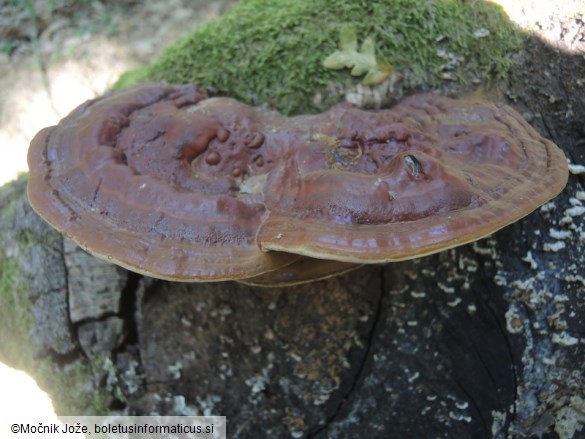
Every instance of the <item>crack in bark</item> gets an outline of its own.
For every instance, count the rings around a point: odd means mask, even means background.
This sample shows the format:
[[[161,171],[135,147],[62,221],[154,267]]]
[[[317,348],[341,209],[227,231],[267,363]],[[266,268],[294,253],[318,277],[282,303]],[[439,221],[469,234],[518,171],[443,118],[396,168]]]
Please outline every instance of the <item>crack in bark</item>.
[[[74,329],[78,329],[85,324],[90,323],[94,323],[103,322],[112,317],[118,317],[123,319],[123,316],[119,313],[111,311],[107,311],[109,312],[105,312],[98,317],[87,317],[80,320],[76,322],[71,324]]]
[[[508,432],[512,423],[515,419],[517,414],[517,407],[516,405],[519,397],[518,380],[517,368],[514,357],[514,351],[510,343],[510,341],[507,335],[507,331],[498,318],[498,313],[494,310],[490,301],[486,301],[486,308],[490,313],[496,323],[496,326],[500,332],[506,344],[506,349],[509,356],[509,363],[511,366],[511,370],[513,381],[513,400],[511,405],[508,409],[510,412],[510,417],[506,416],[504,427],[504,432]],[[491,295],[492,289],[491,285],[486,285],[486,289]]]
[[[52,349],[47,349],[46,354],[42,356],[49,358],[51,363],[52,363],[58,367],[63,367],[74,363],[79,360],[79,356],[81,355],[85,357],[85,354],[81,348],[78,345],[75,349],[67,353],[63,354],[57,352]]]
[[[58,253],[61,262],[64,268],[64,284],[63,289],[65,293],[66,319],[68,329],[68,333],[74,346],[71,350],[65,353],[60,353],[56,351],[54,347],[46,346],[35,354],[37,356],[50,358],[50,361],[59,367],[62,367],[73,363],[80,358],[88,358],[83,350],[78,336],[77,325],[71,321],[70,315],[69,288],[69,275],[67,266],[65,260],[65,253],[62,237],[54,250]],[[52,294],[60,292],[55,290],[47,290],[45,294]],[[41,299],[36,297],[35,302]]]
[[[126,283],[121,294],[119,308],[119,317],[124,320],[124,329],[125,335],[124,339],[118,348],[113,353],[122,352],[128,345],[133,345],[138,343],[138,331],[136,317],[138,295],[137,293],[142,275],[131,271],[128,271]]]
[[[548,118],[543,114],[542,110],[538,110],[544,127],[546,131],[549,138],[554,140],[556,144],[558,141],[558,136],[556,135],[556,131],[553,126],[551,126],[548,122]]]
[[[76,347],[69,353],[65,355],[73,357],[79,355],[84,358],[88,358],[86,354],[81,347],[78,332],[78,324],[73,323],[71,319],[71,314],[69,280],[69,270],[67,266],[64,244],[64,238],[59,239],[59,248],[58,253],[60,256],[61,262],[64,268],[64,286],[66,294],[66,307],[68,327],[68,332],[70,333]],[[52,352],[56,355],[60,355],[55,352]],[[74,358],[68,362],[72,362],[75,358]]]
[[[483,414],[481,409],[479,405],[473,397],[470,392],[469,393],[462,383],[461,384],[455,375],[451,375],[451,378],[455,384],[466,397],[473,407],[479,416],[479,418],[481,421],[486,438],[489,438],[490,429],[488,427],[488,423]],[[485,363],[483,367],[486,367]]]
[[[307,439],[313,439],[327,430],[336,420],[340,415],[343,408],[347,406],[359,383],[362,379],[367,365],[372,355],[374,340],[375,336],[378,332],[378,329],[382,313],[382,306],[386,291],[385,282],[384,267],[380,267],[380,292],[373,315],[373,322],[367,336],[367,341],[364,354],[351,383],[347,391],[340,400],[332,415],[327,418],[324,424],[313,428],[307,435]]]

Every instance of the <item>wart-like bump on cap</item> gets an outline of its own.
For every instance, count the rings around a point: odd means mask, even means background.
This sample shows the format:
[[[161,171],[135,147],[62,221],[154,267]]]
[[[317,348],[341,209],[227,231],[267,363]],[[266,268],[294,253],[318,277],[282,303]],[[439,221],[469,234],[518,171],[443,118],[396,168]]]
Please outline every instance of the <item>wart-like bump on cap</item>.
[[[224,117],[221,110],[205,108],[206,93],[193,86],[171,86],[151,84],[111,94],[84,103],[56,126],[44,129],[32,141],[28,156],[30,172],[28,191],[31,204],[44,219],[92,254],[146,275],[165,279],[187,281],[213,281],[245,278],[262,274],[290,264],[298,259],[298,255],[261,251],[255,240],[258,227],[267,213],[261,194],[242,194],[237,191],[230,162],[246,162],[248,148],[244,146],[244,133],[239,131],[241,124],[237,111],[233,111],[230,118]],[[222,152],[229,140],[237,146],[232,152]]]
[[[270,214],[259,230],[258,241],[265,250],[286,251],[317,258],[357,263],[381,263],[419,257],[480,239],[523,217],[558,194],[566,185],[568,174],[566,158],[557,146],[542,137],[515,111],[506,105],[455,99],[427,94],[407,98],[390,110],[369,112],[338,105],[317,118],[314,125],[317,132],[307,144],[291,153],[285,166],[277,167],[267,178],[264,201]],[[347,152],[348,140],[359,146],[359,154]]]
[[[32,141],[28,156],[30,172],[28,192],[31,205],[45,220],[93,254],[149,276],[182,281],[243,280],[256,285],[286,285],[318,279],[344,272],[364,263],[380,263],[418,257],[477,240],[517,220],[558,194],[567,182],[568,172],[565,156],[553,143],[543,138],[512,109],[502,105],[428,95],[412,96],[389,110],[365,111],[341,104],[320,115],[287,117],[226,98],[208,98],[204,90],[191,85],[147,84],[87,101],[54,127],[43,129]]]

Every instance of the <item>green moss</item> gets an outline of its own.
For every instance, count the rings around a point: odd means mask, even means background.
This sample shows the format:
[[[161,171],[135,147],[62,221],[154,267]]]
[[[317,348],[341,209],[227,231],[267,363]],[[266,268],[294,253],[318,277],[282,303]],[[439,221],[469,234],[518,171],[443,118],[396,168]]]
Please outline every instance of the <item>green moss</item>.
[[[28,302],[21,296],[22,290],[16,286],[21,284],[18,263],[15,259],[6,257],[0,252],[0,347],[0,362],[7,364],[12,367],[22,369],[26,368],[32,364],[32,352],[28,349],[29,343],[29,332],[31,316]]]
[[[60,366],[49,358],[34,358],[33,348],[29,336],[32,318],[29,302],[24,291],[26,283],[19,275],[18,263],[15,259],[7,258],[0,254],[0,362],[24,371],[35,378],[40,387],[51,396],[56,413],[63,415],[102,415],[108,412],[108,403],[112,398],[112,392],[105,391],[93,381],[96,374],[88,360],[82,358],[71,364]]]
[[[0,362],[24,371],[35,378],[40,387],[50,395],[58,414],[103,414],[107,412],[107,401],[112,400],[112,393],[102,389],[93,381],[95,376],[103,376],[95,371],[89,361],[83,357],[75,362],[60,365],[58,359],[49,357],[39,358],[30,336],[33,319],[31,298],[36,295],[28,277],[21,268],[21,258],[30,251],[31,246],[36,245],[57,246],[60,236],[47,226],[45,235],[37,236],[30,229],[23,228],[15,232],[16,212],[16,204],[22,201],[28,176],[22,175],[14,182],[0,187],[0,206],[2,213],[0,220],[0,237],[4,245],[0,250]]]
[[[109,412],[108,403],[112,398],[111,394],[93,382],[94,373],[88,361],[84,359],[62,367],[48,361],[44,360],[37,363],[34,371],[34,375],[40,387],[44,389],[51,396],[56,413],[64,416],[87,415],[105,415]]]
[[[23,369],[32,364],[32,352],[29,348],[29,332],[32,320],[30,308],[30,303],[27,299],[29,291],[28,286],[21,271],[17,256],[8,254],[16,252],[13,241],[8,238],[10,229],[15,221],[15,207],[16,201],[24,189],[26,182],[25,177],[20,176],[16,182],[0,186],[0,207],[2,214],[0,221],[0,237],[3,243],[0,253],[0,361],[12,367]]]
[[[482,1],[428,0],[243,0],[221,19],[210,22],[166,50],[155,63],[139,71],[124,75],[117,84],[117,88],[149,80],[177,83],[190,82],[215,89],[219,94],[228,95],[253,105],[266,103],[286,114],[321,111],[312,101],[315,94],[333,83],[348,85],[360,81],[345,71],[333,71],[322,67],[322,61],[337,49],[340,28],[345,24],[353,24],[361,41],[369,35],[375,40],[377,52],[399,72],[408,70],[434,85],[440,84],[444,59],[437,54],[438,47],[465,60],[453,70],[454,77],[463,81],[471,75],[482,79],[505,76],[510,63],[509,54],[523,42],[498,6]],[[481,28],[488,29],[489,35],[480,38],[473,34]]]
[[[28,180],[28,172],[18,173],[16,180],[8,182],[1,186],[0,187],[0,207],[2,210],[2,223],[11,223],[14,219],[15,212],[14,193],[16,192],[26,185]]]
[[[61,367],[49,358],[34,358],[34,352],[29,335],[32,320],[27,283],[20,273],[18,261],[13,258],[8,258],[0,251],[0,361],[14,368],[22,370],[33,376],[41,388],[51,396],[56,412],[63,415],[74,415],[83,414],[100,415],[108,412],[107,403],[112,397],[111,393],[100,389],[96,390],[97,385],[92,385],[94,374],[88,361],[84,359]]]

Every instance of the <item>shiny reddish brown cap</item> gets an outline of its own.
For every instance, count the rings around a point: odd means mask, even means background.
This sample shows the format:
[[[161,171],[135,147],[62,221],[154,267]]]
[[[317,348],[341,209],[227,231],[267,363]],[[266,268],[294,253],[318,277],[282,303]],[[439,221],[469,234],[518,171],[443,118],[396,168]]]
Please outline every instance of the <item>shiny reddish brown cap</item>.
[[[198,103],[208,101],[204,92],[192,86],[170,86],[149,84],[86,102],[61,121],[58,126],[44,129],[32,141],[28,157],[30,173],[28,192],[31,205],[48,222],[92,254],[146,275],[165,279],[190,281],[238,279],[258,275],[292,263],[298,255],[261,251],[255,240],[258,227],[266,214],[261,193],[242,194],[234,190],[236,166],[247,166],[252,153],[263,147],[258,139],[245,137],[254,127],[250,120],[245,135],[240,134],[240,113],[223,108],[221,120]],[[229,169],[218,163],[217,155],[238,154],[238,147],[240,154]],[[194,106],[198,111],[190,112],[184,109]]]
[[[506,105],[460,100],[427,94],[410,97],[390,110],[371,112],[339,106],[322,115],[309,142],[291,153],[284,164],[269,174],[266,184],[265,202],[270,214],[259,230],[258,241],[263,249],[292,252],[311,257],[358,263],[380,263],[407,259],[434,253],[482,238],[523,217],[558,194],[564,187],[568,178],[568,168],[564,154],[556,145],[540,136],[518,113]]]
[[[506,106],[428,95],[412,96],[388,111],[365,111],[341,104],[320,115],[288,118],[225,98],[209,98],[198,87],[147,84],[86,102],[55,126],[43,130],[33,139],[29,152],[29,198],[32,206],[48,222],[95,255],[153,277],[184,281],[245,280],[258,285],[286,285],[325,277],[352,269],[353,264],[388,262],[422,256],[479,239],[524,216],[559,193],[569,178],[565,156],[554,144],[540,136],[518,113]]]

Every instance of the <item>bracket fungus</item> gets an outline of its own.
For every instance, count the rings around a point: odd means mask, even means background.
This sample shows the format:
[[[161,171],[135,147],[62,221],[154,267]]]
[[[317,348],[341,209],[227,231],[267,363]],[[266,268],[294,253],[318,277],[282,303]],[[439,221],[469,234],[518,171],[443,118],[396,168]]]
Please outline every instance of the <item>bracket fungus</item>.
[[[48,222],[91,253],[135,271],[158,278],[185,281],[239,280],[256,285],[283,285],[312,280],[344,272],[365,263],[381,263],[418,257],[477,240],[519,219],[558,194],[566,184],[568,172],[565,156],[553,143],[541,137],[518,113],[504,105],[453,99],[427,94],[409,97],[390,110],[364,111],[342,103],[322,114],[286,117],[271,111],[251,107],[229,98],[209,98],[204,90],[191,85],[146,84],[85,102],[55,126],[43,129],[33,140],[28,155],[30,174],[28,193],[31,205]]]

